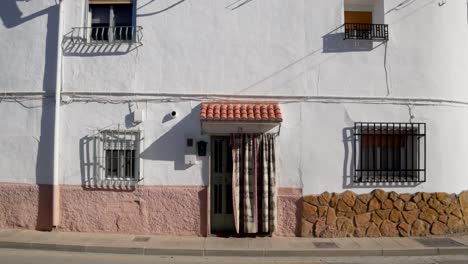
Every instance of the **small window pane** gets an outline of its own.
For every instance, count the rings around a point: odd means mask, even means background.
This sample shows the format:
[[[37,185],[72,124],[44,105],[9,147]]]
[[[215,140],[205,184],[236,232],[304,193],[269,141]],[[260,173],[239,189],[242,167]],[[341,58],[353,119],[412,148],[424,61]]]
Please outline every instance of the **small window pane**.
[[[92,25],[105,25],[109,26],[110,18],[110,5],[90,5],[90,9],[92,14]]]
[[[128,41],[132,40],[133,33],[132,22],[132,12],[133,6],[130,4],[122,4],[113,6],[114,16],[114,22],[115,26],[114,31],[114,36],[115,40],[122,41]]]

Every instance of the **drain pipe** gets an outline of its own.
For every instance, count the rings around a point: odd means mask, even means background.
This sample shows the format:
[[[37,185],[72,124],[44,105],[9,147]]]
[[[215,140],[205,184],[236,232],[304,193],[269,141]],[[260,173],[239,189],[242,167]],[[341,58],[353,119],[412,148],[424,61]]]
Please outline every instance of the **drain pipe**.
[[[59,132],[60,122],[60,106],[61,100],[62,78],[62,48],[61,46],[63,21],[63,0],[59,0],[59,15],[58,28],[57,59],[56,76],[55,99],[55,107],[54,130],[53,158],[53,174],[52,197],[52,228],[58,227],[60,222],[60,197],[59,174],[59,146],[60,136]]]

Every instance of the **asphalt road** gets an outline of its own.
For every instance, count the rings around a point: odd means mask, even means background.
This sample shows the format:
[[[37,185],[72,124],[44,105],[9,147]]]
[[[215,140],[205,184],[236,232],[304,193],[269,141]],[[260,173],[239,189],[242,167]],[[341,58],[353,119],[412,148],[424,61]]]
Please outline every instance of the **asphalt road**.
[[[306,263],[329,264],[427,264],[468,264],[468,256],[442,256],[428,257],[424,256],[420,257],[346,257],[314,258],[246,258],[208,257],[178,257],[146,256],[134,255],[90,253],[64,252],[32,250],[8,249],[0,249],[0,264],[7,264],[86,264],[101,264],[105,263],[118,264],[128,263],[137,264],[144,264],[148,263],[157,264],[196,264],[200,263],[213,264],[211,263],[230,264],[258,263],[273,264],[287,263],[298,264]]]

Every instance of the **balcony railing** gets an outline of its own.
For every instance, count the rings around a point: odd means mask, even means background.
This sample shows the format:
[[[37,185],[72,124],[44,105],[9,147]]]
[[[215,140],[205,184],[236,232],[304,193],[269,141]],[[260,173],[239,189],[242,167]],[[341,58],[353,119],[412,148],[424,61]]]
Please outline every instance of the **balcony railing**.
[[[344,23],[345,31],[345,39],[351,39],[374,40],[381,40],[385,41],[388,40],[388,24],[371,24],[349,23]]]
[[[76,27],[72,28],[71,37],[71,41],[74,43],[101,44],[133,43],[141,44],[142,36],[142,26],[118,26],[116,27]]]

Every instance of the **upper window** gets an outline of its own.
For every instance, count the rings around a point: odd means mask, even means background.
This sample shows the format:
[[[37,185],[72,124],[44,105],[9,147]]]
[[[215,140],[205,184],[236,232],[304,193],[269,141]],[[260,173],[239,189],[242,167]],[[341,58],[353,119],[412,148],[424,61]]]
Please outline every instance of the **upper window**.
[[[345,33],[345,39],[356,39],[379,40],[388,40],[388,25],[384,25],[384,9],[383,0],[344,0],[344,11]]]
[[[355,159],[355,169],[354,182],[425,182],[425,123],[356,123],[354,131]]]
[[[137,181],[139,173],[139,152],[140,132],[138,131],[104,130],[100,135],[102,147],[101,148],[102,152],[99,164],[100,164],[100,171],[102,174],[100,178],[103,180],[126,180]]]
[[[89,0],[89,13],[91,30],[88,33],[91,41],[114,42],[129,41],[133,41],[135,37],[135,28],[133,25],[133,4],[131,0],[124,0],[120,1],[116,0]]]

